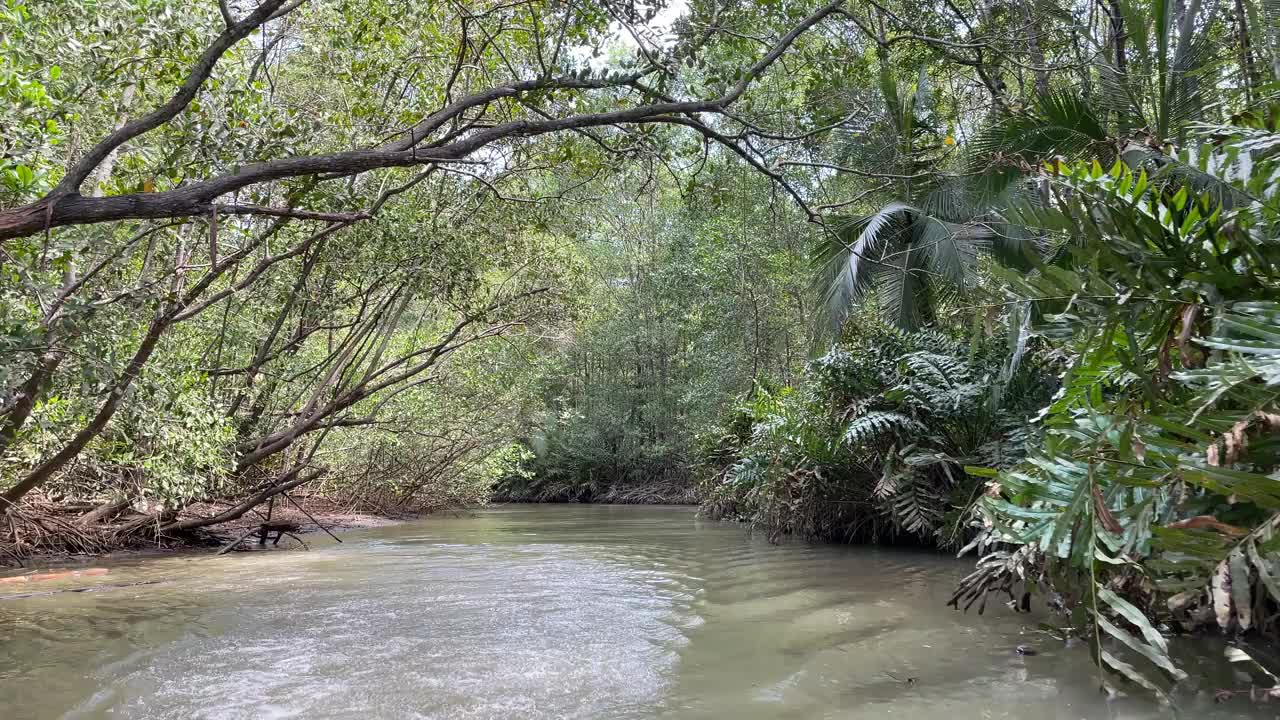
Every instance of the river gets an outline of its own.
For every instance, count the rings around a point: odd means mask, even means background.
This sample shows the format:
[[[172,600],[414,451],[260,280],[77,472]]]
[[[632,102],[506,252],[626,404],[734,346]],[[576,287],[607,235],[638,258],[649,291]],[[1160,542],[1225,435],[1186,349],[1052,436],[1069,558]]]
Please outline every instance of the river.
[[[623,506],[506,506],[460,517],[439,516],[412,523],[347,533],[342,544],[310,535],[311,551],[172,556],[122,563],[94,582],[161,582],[98,592],[0,599],[0,718],[11,720],[66,718],[309,718],[493,718],[853,719],[864,718],[1141,718],[1166,716],[1161,709],[1137,697],[1105,702],[1084,648],[1067,648],[1035,630],[1038,619],[999,607],[980,617],[944,607],[949,591],[970,564],[941,555],[892,549],[769,544],[737,525],[699,520],[691,509]],[[1193,717],[1239,717],[1246,705],[1216,706],[1203,693],[1184,709]],[[1024,643],[1040,650],[1034,657],[1014,653]]]

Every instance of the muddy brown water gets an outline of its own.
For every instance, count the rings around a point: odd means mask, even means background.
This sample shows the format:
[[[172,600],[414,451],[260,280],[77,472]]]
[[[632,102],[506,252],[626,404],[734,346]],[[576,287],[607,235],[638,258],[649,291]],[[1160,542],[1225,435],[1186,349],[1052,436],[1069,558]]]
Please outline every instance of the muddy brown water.
[[[945,608],[948,592],[970,564],[937,554],[887,549],[768,544],[739,525],[699,520],[690,508],[583,506],[506,506],[459,518],[435,517],[407,524],[345,533],[341,545],[309,535],[312,551],[153,558],[113,567],[103,583],[162,581],[151,585],[0,600],[0,719],[73,718],[494,718],[730,718],[734,720],[841,718],[1164,718],[1169,712],[1136,696],[1109,702],[1098,693],[1096,676],[1084,648],[1067,648],[1036,631],[1038,618],[990,608],[984,618]],[[1216,706],[1203,690],[1181,700],[1186,717],[1275,716],[1238,702]],[[33,587],[0,589],[0,596],[53,588]],[[1019,656],[1013,648],[1025,644],[1038,648],[1036,656]]]

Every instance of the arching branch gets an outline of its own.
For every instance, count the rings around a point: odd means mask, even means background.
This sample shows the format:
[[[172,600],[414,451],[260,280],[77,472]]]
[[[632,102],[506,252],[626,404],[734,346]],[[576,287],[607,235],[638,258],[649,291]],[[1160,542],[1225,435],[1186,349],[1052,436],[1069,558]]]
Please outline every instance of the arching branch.
[[[223,52],[263,22],[296,6],[297,2],[280,10],[282,0],[266,0],[255,11],[222,34],[206,52],[176,94],[165,105],[140,120],[127,124],[92,149],[50,194],[29,205],[0,212],[0,240],[29,236],[56,227],[102,223],[128,219],[162,219],[204,215],[218,198],[255,184],[292,178],[346,177],[379,169],[435,165],[463,160],[482,148],[499,142],[578,129],[616,125],[666,123],[689,124],[681,118],[701,113],[721,113],[733,103],[808,29],[837,10],[844,0],[829,1],[785,34],[768,52],[746,70],[735,85],[719,98],[652,103],[619,110],[546,119],[521,119],[478,129],[434,147],[425,142],[430,135],[469,109],[541,89],[598,89],[627,87],[646,73],[611,78],[561,77],[520,81],[474,93],[458,100],[427,117],[388,143],[366,149],[319,155],[299,156],[249,164],[219,176],[167,191],[103,197],[83,197],[76,191],[85,178],[115,147],[171,120],[189,103]]]

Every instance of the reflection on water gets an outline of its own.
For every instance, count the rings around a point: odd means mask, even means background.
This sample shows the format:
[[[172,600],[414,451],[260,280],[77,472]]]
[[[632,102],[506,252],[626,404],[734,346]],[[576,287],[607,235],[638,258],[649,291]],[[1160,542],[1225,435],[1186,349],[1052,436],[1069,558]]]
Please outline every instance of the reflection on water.
[[[1136,699],[1105,703],[1084,649],[1068,649],[1033,630],[1038,619],[1003,610],[967,616],[943,607],[950,588],[967,566],[946,556],[870,548],[774,546],[746,536],[741,526],[700,521],[685,507],[519,506],[346,534],[342,545],[315,540],[312,552],[274,552],[154,559],[114,568],[101,582],[164,581],[96,593],[69,593],[0,601],[0,719],[57,718],[734,718],[1062,718],[1139,718],[1163,716],[1159,709]],[[1183,708],[1195,717],[1238,717],[1244,706],[1217,707],[1201,694]],[[1041,654],[1026,658],[1012,652],[1018,644],[1033,644]]]

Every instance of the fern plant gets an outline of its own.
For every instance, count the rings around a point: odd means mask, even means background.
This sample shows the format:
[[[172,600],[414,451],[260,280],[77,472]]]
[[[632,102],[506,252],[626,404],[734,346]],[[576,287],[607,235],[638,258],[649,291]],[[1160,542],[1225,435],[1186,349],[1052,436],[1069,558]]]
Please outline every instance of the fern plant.
[[[992,389],[1005,369],[999,344],[981,339],[972,345],[939,332],[906,333],[886,325],[868,327],[812,363],[796,388],[777,391],[759,385],[726,423],[705,462],[707,511],[715,517],[735,516],[753,521],[775,538],[786,534],[841,540],[877,540],[948,546],[961,538],[955,526],[961,508],[972,499],[975,482],[962,472],[963,465],[981,461],[1012,462],[1021,456],[1021,438],[1015,431],[1046,398],[1049,385],[1041,364],[1029,361],[1017,374],[1019,381],[995,403]]]

